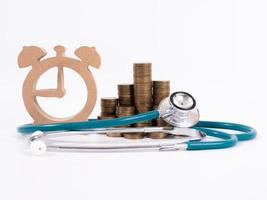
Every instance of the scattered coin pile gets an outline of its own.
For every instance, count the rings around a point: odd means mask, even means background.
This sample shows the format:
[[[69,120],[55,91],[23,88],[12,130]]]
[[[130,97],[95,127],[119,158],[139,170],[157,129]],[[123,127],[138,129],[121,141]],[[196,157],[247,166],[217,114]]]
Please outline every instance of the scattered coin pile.
[[[117,88],[118,90],[118,98],[113,97],[101,99],[101,114],[99,118],[104,119],[111,119],[117,117],[128,116],[149,111],[157,108],[161,100],[169,96],[170,92],[170,81],[152,81],[152,63],[134,63],[133,68],[133,84],[119,84]],[[128,139],[140,139],[146,136],[155,139],[160,139],[164,138],[168,135],[159,131],[155,133],[150,133],[146,135],[145,133],[107,133],[108,136],[114,137],[118,137],[122,136]],[[124,127],[129,127],[133,126],[137,127],[156,126],[167,126],[167,123],[160,119],[156,119],[152,121],[139,122],[133,125],[121,126]]]

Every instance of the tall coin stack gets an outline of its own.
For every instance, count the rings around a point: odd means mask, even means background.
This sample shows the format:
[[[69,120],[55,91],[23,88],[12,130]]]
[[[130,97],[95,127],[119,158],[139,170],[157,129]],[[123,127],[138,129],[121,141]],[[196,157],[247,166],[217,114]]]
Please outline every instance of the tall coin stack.
[[[152,64],[150,63],[134,63],[133,69],[134,75],[133,73],[134,83],[134,101],[136,109],[136,112],[139,113],[146,112],[152,110],[153,105],[152,92],[152,68],[151,70]],[[144,122],[140,122],[135,124],[136,127],[152,126],[152,122],[150,121],[146,121]]]
[[[169,96],[170,92],[170,82],[168,81],[153,81],[153,97],[154,109],[157,109],[161,101],[165,98]],[[149,132],[148,137],[155,139],[161,139],[166,137],[167,135],[166,133],[160,132],[153,132],[155,133],[150,133]],[[159,118],[154,120],[154,125],[158,126],[158,127],[162,126],[166,126],[168,125],[163,119]]]
[[[112,97],[107,97],[105,98],[101,98],[101,114],[99,118],[102,119],[111,119],[116,117],[116,109],[118,105],[118,98]],[[122,135],[119,133],[106,133],[107,136],[115,137],[119,137]]]

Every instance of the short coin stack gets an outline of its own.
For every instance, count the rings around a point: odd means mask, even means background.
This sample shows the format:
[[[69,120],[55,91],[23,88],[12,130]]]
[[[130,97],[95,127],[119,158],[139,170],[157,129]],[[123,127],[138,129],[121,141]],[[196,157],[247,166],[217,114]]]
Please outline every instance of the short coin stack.
[[[133,84],[119,84],[118,87],[119,104],[121,106],[134,106],[134,88]]]
[[[116,117],[116,109],[118,105],[118,98],[112,97],[107,97],[105,98],[101,98],[101,114],[99,118],[102,119],[111,119]],[[119,133],[107,133],[107,136],[115,137],[119,137],[122,135]]]
[[[104,117],[109,116],[113,116],[115,117],[117,105],[118,105],[118,98],[112,97],[107,97],[105,98],[101,98],[101,118]]]
[[[135,107],[133,106],[119,106],[117,107],[116,116],[119,117],[128,116],[136,114],[135,113]],[[125,138],[132,139],[138,139],[142,138],[141,135],[143,134],[137,133],[138,134],[134,133],[122,133],[122,134]],[[124,126],[119,126],[122,127],[129,127],[132,125],[126,125]]]
[[[154,109],[157,109],[161,101],[165,98],[169,96],[170,92],[170,82],[168,81],[153,81],[153,97]],[[150,133],[149,132],[148,137],[155,139],[161,139],[166,137],[167,135],[166,133],[160,132],[153,132],[155,133]],[[159,127],[166,126],[168,125],[163,119],[159,118],[154,120],[154,125],[158,126]]]
[[[151,63],[134,63],[133,69],[134,75],[134,101],[136,109],[136,113],[140,113],[149,111],[151,110],[153,106],[152,91],[152,74]],[[144,121],[146,122],[142,122],[136,123],[137,128],[138,127],[150,126],[152,125],[151,121]]]
[[[153,97],[154,109],[157,109],[161,101],[166,98],[169,97],[170,93],[170,82],[168,81],[153,81]],[[163,120],[164,119],[159,118],[155,120],[155,125],[160,127],[169,125]]]
[[[162,100],[170,95],[170,82],[168,81],[153,81],[153,100],[154,106],[158,106]]]
[[[133,106],[123,106],[119,105],[121,106],[117,106],[116,112],[116,116],[119,117],[134,115],[135,113],[135,107]],[[129,126],[128,124],[127,126]]]

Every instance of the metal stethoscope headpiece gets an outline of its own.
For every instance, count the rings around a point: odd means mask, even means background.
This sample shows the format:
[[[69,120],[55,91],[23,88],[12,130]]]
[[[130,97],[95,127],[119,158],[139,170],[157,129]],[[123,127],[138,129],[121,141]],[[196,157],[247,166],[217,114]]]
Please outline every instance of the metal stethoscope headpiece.
[[[171,94],[171,96],[166,98],[162,100],[159,106],[158,111],[160,115],[161,118],[169,124],[170,124],[176,127],[191,127],[198,123],[199,119],[199,112],[196,106],[196,102],[193,96],[188,93],[184,92],[175,92]]]

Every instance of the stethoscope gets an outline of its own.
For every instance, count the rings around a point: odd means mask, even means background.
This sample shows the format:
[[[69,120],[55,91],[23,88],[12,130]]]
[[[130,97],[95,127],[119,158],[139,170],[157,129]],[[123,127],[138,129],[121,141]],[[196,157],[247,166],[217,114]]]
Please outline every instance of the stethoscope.
[[[199,121],[199,112],[196,106],[196,102],[193,96],[185,92],[173,92],[171,96],[162,100],[157,110],[146,112],[139,114],[112,119],[100,120],[91,120],[79,122],[58,123],[44,124],[27,124],[20,126],[17,130],[23,134],[33,134],[28,138],[32,149],[36,152],[44,152],[48,149],[53,150],[88,151],[98,151],[143,150],[158,150],[162,151],[171,150],[202,150],[227,148],[236,145],[238,141],[244,141],[254,139],[257,133],[255,129],[247,125],[225,122]],[[118,143],[102,143],[82,142],[66,141],[62,142],[57,138],[73,136],[83,136],[95,134],[102,134],[108,132],[126,132],[130,133],[139,132],[164,132],[169,134],[172,138],[142,142]],[[113,128],[115,127],[155,119],[160,117],[172,127],[152,127],[136,128],[132,127],[120,128]],[[239,133],[229,133],[217,129],[236,131]],[[206,139],[206,135],[218,139],[210,141]]]

